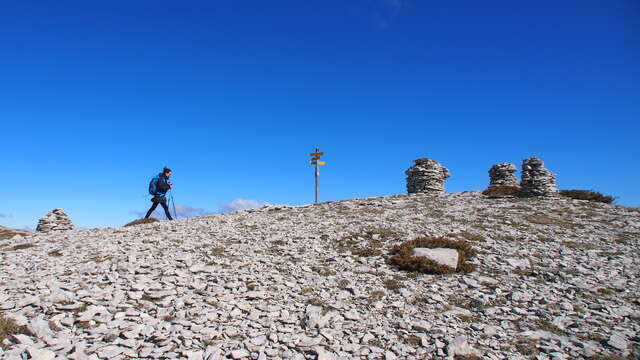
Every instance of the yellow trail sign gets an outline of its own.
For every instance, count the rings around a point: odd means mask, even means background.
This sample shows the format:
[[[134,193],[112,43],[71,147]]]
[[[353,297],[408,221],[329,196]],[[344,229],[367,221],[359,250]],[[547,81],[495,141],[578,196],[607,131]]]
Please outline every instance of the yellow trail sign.
[[[316,165],[316,163],[319,165],[324,165],[327,163],[323,161],[317,161],[319,162],[314,161],[310,161],[310,164],[315,165]]]
[[[325,154],[322,152],[317,152],[315,153],[311,153],[308,155],[313,156],[321,156]]]

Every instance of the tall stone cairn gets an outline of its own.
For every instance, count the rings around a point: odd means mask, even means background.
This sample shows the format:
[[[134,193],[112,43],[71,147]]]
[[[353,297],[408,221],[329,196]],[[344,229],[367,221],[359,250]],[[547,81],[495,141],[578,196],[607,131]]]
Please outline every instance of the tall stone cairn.
[[[449,170],[436,161],[428,158],[422,158],[414,160],[415,165],[409,168],[405,173],[407,176],[407,190],[409,194],[414,193],[435,193],[444,192],[445,187],[444,180],[450,176]]]
[[[66,230],[70,230],[74,229],[74,225],[67,214],[65,213],[63,209],[57,208],[47,213],[44,217],[40,219],[36,229],[36,231],[40,232],[61,231]]]
[[[514,186],[518,187],[520,185],[515,175],[516,169],[515,165],[508,163],[501,163],[492,166],[488,172],[489,173],[490,181],[489,187],[498,186]]]
[[[544,196],[557,196],[558,192],[555,179],[555,174],[545,168],[542,160],[536,157],[532,157],[523,160],[521,176],[521,196],[527,197]]]

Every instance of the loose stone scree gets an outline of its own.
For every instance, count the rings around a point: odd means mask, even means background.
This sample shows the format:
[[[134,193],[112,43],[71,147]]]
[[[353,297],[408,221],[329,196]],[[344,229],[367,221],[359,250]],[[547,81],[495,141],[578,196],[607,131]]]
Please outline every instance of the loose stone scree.
[[[557,196],[558,192],[555,179],[556,175],[544,167],[544,162],[540,159],[536,157],[532,157],[523,160],[521,178],[521,196],[525,197],[546,196]]]
[[[41,232],[59,231],[68,230],[74,230],[74,225],[67,214],[65,213],[63,209],[57,208],[47,213],[44,217],[40,219],[36,229],[36,231]]]
[[[488,172],[489,173],[490,181],[489,187],[500,186],[519,186],[519,182],[514,174],[516,171],[516,166],[510,163],[501,163],[492,166]]]
[[[415,165],[409,168],[405,173],[407,176],[407,190],[409,194],[414,193],[439,193],[444,192],[445,186],[443,181],[451,176],[449,170],[436,161],[428,158],[422,158],[414,160]]]

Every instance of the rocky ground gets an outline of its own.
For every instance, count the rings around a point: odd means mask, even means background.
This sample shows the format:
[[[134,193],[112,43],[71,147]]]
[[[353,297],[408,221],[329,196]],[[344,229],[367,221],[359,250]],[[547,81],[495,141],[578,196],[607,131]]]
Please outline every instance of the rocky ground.
[[[226,214],[120,228],[66,231],[0,240],[0,312],[28,333],[9,336],[3,343],[0,358],[69,359],[182,358],[195,359],[409,359],[474,358],[458,356],[472,351],[481,359],[603,359],[636,358],[639,353],[640,322],[639,277],[640,209],[565,199],[489,199],[477,192],[433,195],[406,195],[334,202],[296,207],[274,206]],[[478,270],[465,275],[421,275],[394,270],[384,263],[391,246],[421,236],[442,236],[470,241],[479,253],[474,259]]]

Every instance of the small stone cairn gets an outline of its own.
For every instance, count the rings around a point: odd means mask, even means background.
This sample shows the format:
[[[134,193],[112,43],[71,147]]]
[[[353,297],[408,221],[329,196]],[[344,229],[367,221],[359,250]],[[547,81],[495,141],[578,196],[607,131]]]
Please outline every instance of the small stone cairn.
[[[510,163],[501,163],[492,166],[489,171],[490,182],[489,187],[500,186],[511,186],[518,187],[520,186],[518,181],[514,174],[516,171],[516,166]]]
[[[408,169],[405,173],[407,176],[407,190],[409,194],[416,193],[437,193],[444,192],[444,180],[450,176],[449,170],[436,161],[428,158],[422,158],[414,160],[415,165]]]
[[[555,179],[555,174],[545,168],[542,160],[536,157],[532,157],[523,160],[521,178],[521,196],[525,197],[546,196],[557,196],[558,192]]]
[[[67,214],[65,213],[63,209],[57,208],[47,213],[44,217],[40,219],[36,229],[36,231],[40,232],[61,231],[66,230],[70,230],[74,229],[74,225]]]

